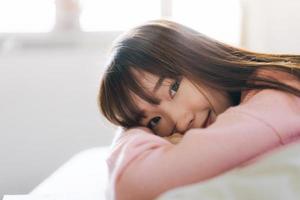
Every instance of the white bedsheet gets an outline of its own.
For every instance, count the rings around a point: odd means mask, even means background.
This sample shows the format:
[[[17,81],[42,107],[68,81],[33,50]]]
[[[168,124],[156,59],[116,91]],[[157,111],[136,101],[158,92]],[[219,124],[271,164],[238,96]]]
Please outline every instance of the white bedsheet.
[[[204,182],[174,189],[160,196],[157,200],[181,200],[185,199],[190,200],[241,200],[239,199],[248,200],[266,199],[279,200],[300,200],[300,143],[298,143],[288,145],[283,148],[270,153],[263,157],[255,163],[242,168],[236,169]],[[83,151],[76,155],[67,162],[33,190],[29,195],[48,195],[51,197],[60,197],[56,199],[73,200],[81,199],[90,200],[98,200],[105,199],[104,192],[108,174],[105,161],[109,148],[107,147],[100,147]]]
[[[59,199],[70,200],[80,199],[89,200],[100,200],[105,199],[104,192],[108,174],[107,167],[105,161],[109,149],[108,145],[107,147],[101,147],[89,149],[81,152],[74,156],[67,162],[58,169],[50,176],[35,188],[30,194],[31,195],[36,196],[41,195]]]
[[[264,156],[255,163],[247,166],[230,171],[222,175],[201,183],[194,184],[189,186],[181,187],[170,191],[160,196],[157,200],[236,200],[270,200],[268,199],[277,200],[300,200],[300,142],[285,146],[284,148],[273,151]]]

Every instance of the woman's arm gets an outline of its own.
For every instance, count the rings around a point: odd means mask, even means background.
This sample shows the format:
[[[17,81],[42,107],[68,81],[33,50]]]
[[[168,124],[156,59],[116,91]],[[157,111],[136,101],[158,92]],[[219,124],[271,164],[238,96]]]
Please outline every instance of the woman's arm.
[[[123,163],[122,167],[114,166],[115,176],[113,187],[117,199],[151,199],[168,190],[180,186],[190,184],[208,179],[227,171],[253,158],[278,146],[284,141],[288,141],[291,138],[300,135],[300,128],[299,101],[291,101],[287,102],[286,96],[281,93],[266,90],[266,92],[259,92],[257,97],[243,105],[231,108],[219,115],[216,122],[206,129],[192,129],[187,132],[178,145],[173,145],[169,143],[164,143],[162,138],[144,132],[137,129],[131,130],[131,134],[137,136],[129,141],[124,140],[123,147],[121,142],[119,147],[118,160],[114,163]],[[126,161],[126,154],[131,158]],[[278,130],[283,131],[278,134]],[[274,122],[279,124],[272,124]]]

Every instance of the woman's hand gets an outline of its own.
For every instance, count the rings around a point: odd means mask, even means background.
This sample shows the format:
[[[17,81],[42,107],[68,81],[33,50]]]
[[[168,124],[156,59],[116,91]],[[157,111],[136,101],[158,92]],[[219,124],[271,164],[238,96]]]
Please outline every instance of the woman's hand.
[[[167,140],[173,144],[178,144],[181,140],[183,136],[183,134],[179,133],[175,133],[169,136],[163,137],[161,137]],[[151,134],[154,134],[152,130],[146,127],[138,127],[139,129],[147,132]],[[127,129],[123,127],[120,127],[119,131],[118,132],[120,133],[128,131],[129,131],[134,128],[131,128]]]
[[[173,144],[178,144],[181,140],[183,136],[181,133],[175,133],[169,136],[163,137],[165,139],[169,141]]]

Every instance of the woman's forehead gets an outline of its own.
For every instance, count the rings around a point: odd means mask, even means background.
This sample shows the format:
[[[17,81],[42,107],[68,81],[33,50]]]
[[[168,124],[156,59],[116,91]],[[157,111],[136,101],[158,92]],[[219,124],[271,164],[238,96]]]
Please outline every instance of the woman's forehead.
[[[133,71],[134,75],[134,77],[138,82],[143,90],[143,92],[148,93],[146,94],[154,98],[158,98],[157,96],[157,92],[161,85],[164,80],[164,78],[144,71],[135,71],[137,70]],[[142,97],[133,91],[129,91],[134,104],[136,105],[139,110],[146,110],[151,109],[151,108],[153,105]]]
[[[146,109],[151,107],[150,103],[149,103],[140,97],[136,94],[132,92],[131,91],[131,96],[134,103],[137,108],[142,111],[144,110],[148,110]]]
[[[140,85],[148,95],[155,97],[159,89],[164,86],[168,86],[172,81],[172,79],[164,76],[160,76],[146,72],[142,71],[144,72],[134,72],[135,75],[134,75]]]
[[[160,78],[160,77],[157,76],[147,72],[142,71],[138,71],[134,70],[133,73],[135,78],[143,90],[149,95],[154,97],[155,95],[153,91],[153,88],[154,90],[156,84]],[[131,95],[136,105],[139,105],[142,104],[137,102],[146,102],[146,101],[142,99],[139,95],[132,91],[130,91],[130,95]]]
[[[150,92],[153,87],[154,89],[155,84],[156,84],[160,77],[156,75],[149,73],[145,71],[137,70],[133,69],[132,71],[135,78],[143,87],[144,88]]]

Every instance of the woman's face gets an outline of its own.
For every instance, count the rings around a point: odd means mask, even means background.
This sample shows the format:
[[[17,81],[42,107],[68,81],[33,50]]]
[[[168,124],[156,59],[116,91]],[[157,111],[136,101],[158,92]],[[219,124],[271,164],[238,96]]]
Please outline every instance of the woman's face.
[[[153,96],[160,99],[160,104],[157,105],[149,103],[132,93],[135,102],[139,109],[144,111],[146,117],[141,119],[140,123],[142,126],[146,126],[153,130],[156,134],[163,137],[172,135],[174,133],[179,133],[184,134],[188,129],[195,128],[205,128],[216,120],[217,115],[223,112],[232,105],[228,94],[203,85],[199,85],[199,89],[187,79],[183,77],[181,80],[177,80],[165,79],[158,85],[160,77],[159,77],[146,72],[140,72],[134,71],[135,74],[138,80],[145,89]]]

